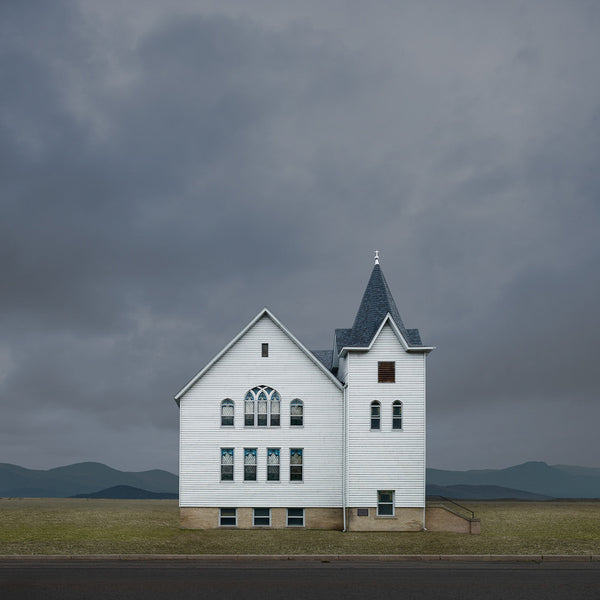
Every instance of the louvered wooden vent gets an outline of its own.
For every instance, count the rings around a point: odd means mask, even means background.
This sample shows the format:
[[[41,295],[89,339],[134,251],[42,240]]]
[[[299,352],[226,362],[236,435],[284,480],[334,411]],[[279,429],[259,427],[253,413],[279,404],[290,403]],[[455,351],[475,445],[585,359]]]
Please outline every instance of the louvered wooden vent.
[[[378,364],[378,382],[382,383],[395,383],[395,362],[391,361],[379,361]]]

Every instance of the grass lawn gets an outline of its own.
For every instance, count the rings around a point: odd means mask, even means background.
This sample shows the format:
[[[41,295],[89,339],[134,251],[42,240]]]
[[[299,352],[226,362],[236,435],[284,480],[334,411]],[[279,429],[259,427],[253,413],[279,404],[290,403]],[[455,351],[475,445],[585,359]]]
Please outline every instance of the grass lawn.
[[[508,502],[472,501],[468,503],[482,522],[481,536],[437,532],[395,533],[318,531],[314,530],[220,530],[200,531],[180,530],[178,524],[179,512],[176,500],[11,499],[0,499],[0,555],[15,554],[129,554],[133,553],[216,554],[238,553],[243,554],[600,554],[600,502]]]

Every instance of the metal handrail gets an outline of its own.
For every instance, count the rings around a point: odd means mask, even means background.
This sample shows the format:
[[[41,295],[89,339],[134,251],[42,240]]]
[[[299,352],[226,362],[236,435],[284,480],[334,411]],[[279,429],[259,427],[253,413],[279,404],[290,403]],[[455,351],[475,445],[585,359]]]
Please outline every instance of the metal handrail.
[[[433,495],[435,496],[430,496],[430,498],[440,498],[445,501],[449,502],[471,514],[471,518],[473,519],[475,518],[474,511],[464,506],[463,506],[451,499],[440,495]]]

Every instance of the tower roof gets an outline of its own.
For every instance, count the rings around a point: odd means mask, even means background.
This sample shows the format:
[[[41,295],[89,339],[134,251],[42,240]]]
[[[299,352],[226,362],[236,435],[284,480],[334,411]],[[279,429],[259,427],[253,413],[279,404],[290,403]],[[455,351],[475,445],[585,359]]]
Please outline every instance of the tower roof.
[[[418,329],[407,329],[402,320],[387,282],[377,258],[351,329],[336,329],[336,351],[338,352],[344,347],[368,347],[382,322],[389,313],[395,324],[410,347],[423,347]]]

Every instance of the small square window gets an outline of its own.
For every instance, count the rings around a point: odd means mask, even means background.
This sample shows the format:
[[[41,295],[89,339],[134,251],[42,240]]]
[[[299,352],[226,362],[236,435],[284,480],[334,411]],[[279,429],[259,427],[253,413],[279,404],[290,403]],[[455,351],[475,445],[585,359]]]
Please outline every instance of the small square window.
[[[220,508],[219,522],[220,526],[233,526],[233,527],[237,526],[237,508]]]
[[[287,508],[287,527],[304,527],[304,508]]]
[[[271,526],[270,515],[270,508],[254,508],[253,521],[253,526]]]
[[[267,343],[262,343],[261,352],[261,356],[264,357],[268,357],[269,355],[269,344]]]
[[[377,516],[394,516],[394,491],[388,491],[378,491]]]
[[[395,383],[395,361],[378,361],[378,383]]]

